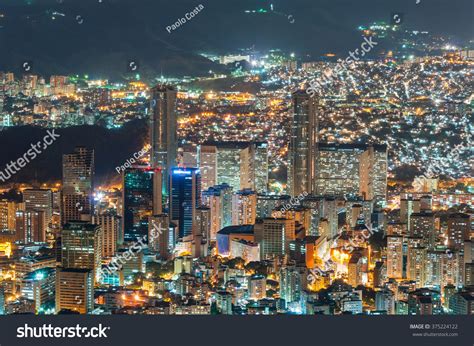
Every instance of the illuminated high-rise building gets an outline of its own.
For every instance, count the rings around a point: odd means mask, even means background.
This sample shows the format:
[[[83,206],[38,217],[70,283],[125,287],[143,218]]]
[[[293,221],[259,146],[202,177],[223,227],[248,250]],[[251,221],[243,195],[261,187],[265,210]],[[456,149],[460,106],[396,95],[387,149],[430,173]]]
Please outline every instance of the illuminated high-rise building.
[[[177,116],[176,112],[177,102],[177,90],[173,87],[169,86],[157,85],[151,89],[151,102],[150,127],[151,151],[151,164],[152,168],[161,168],[164,177],[168,177],[171,173],[171,168],[176,166],[178,144],[177,135]],[[168,179],[163,179],[163,194],[165,197],[169,196],[169,184]]]
[[[119,238],[120,233],[122,232],[122,221],[121,217],[111,214],[106,213],[101,215],[95,216],[93,218],[93,223],[99,225],[101,230],[102,248],[102,258],[110,258],[114,256],[117,250],[117,246]]]
[[[198,166],[200,170],[201,174],[201,187],[203,191],[217,184],[217,147],[212,145],[198,145],[197,150]]]
[[[49,268],[39,269],[29,273],[21,279],[21,295],[26,298],[34,301],[36,313],[39,313],[49,308],[50,309],[54,306],[55,296],[56,274],[56,268],[47,267]]]
[[[89,269],[93,272],[97,281],[99,280],[102,257],[101,232],[100,226],[91,224],[84,221],[74,221],[64,225],[61,234],[61,264],[63,268]]]
[[[210,240],[212,241],[216,240],[216,236],[218,231],[232,224],[232,188],[226,184],[222,184],[211,187],[202,193],[203,203],[206,206],[210,208],[211,225],[210,234]]]
[[[198,161],[197,146],[188,144],[183,146],[182,150],[182,154],[181,165],[185,167],[198,167]]]
[[[257,195],[255,191],[249,190],[243,190],[235,193],[232,197],[232,225],[239,225],[254,224],[256,219]]]
[[[263,194],[267,192],[268,188],[268,144],[263,142],[255,142],[253,143],[249,143],[248,147],[241,150],[240,155],[241,172],[240,181],[240,190],[249,189],[255,191],[258,193]]]
[[[239,190],[241,178],[241,167],[240,156],[241,150],[247,147],[249,143],[247,142],[218,142],[216,143],[208,143],[217,147],[217,182],[219,185],[224,184],[230,185],[233,189],[235,191]]]
[[[123,223],[124,241],[129,242],[138,240],[148,235],[149,229],[149,217],[162,214],[162,171],[159,169],[153,169],[143,166],[135,166],[124,171],[123,176],[123,189],[122,194],[123,206],[122,217]]]
[[[283,267],[280,271],[280,298],[283,300],[285,308],[292,310],[292,307],[297,306],[300,302],[302,292],[304,285],[304,280],[305,275],[300,268],[293,266],[289,266],[287,267]]]
[[[24,204],[20,204],[13,201],[9,201],[5,199],[0,200],[0,231],[4,231],[8,230],[12,231],[16,229],[16,212],[19,210],[24,209]]]
[[[93,199],[94,165],[94,150],[89,149],[82,147],[77,147],[73,153],[63,155],[62,199],[61,208],[61,222],[64,224],[70,221],[77,221],[79,220],[90,221],[93,211]]]
[[[369,146],[360,156],[360,162],[359,166],[360,174],[360,183],[359,190],[361,196],[366,200],[372,200],[384,206],[386,204],[387,196],[387,183],[388,155],[386,146]]]
[[[46,242],[45,211],[16,211],[16,231],[17,239],[24,244],[34,243],[39,242]]]
[[[401,198],[400,203],[400,222],[405,223],[407,224],[408,230],[411,230],[411,215],[414,213],[420,213],[421,209],[421,201],[418,199],[413,198],[412,196],[408,196],[408,198]]]
[[[170,220],[178,225],[178,238],[183,238],[192,234],[192,230],[196,215],[196,210],[201,204],[201,180],[199,168],[182,168],[174,167],[171,172],[170,179]]]
[[[46,230],[48,226],[51,221],[53,210],[53,202],[52,191],[48,189],[27,189],[23,191],[23,201],[25,204],[25,211],[44,211],[45,221],[44,229]]]
[[[314,193],[317,195],[333,195],[340,196],[345,195],[354,196],[361,195],[367,200],[375,200],[376,202],[385,203],[386,197],[387,167],[387,147],[383,145],[348,144],[326,143],[317,143],[314,156],[316,169],[314,175]]]
[[[434,249],[437,241],[437,236],[435,228],[434,218],[434,214],[430,212],[423,212],[419,213],[412,213],[410,217],[410,237],[418,237],[422,238],[422,246],[430,250]]]
[[[293,219],[279,218],[266,218],[255,224],[255,241],[260,244],[261,258],[262,260],[276,256],[290,255],[290,245],[291,241],[295,240],[295,223]]]
[[[403,236],[392,235],[387,237],[387,278],[403,278]]]
[[[94,308],[94,275],[93,270],[83,269],[57,268],[56,277],[56,311],[57,313],[63,310],[72,311],[82,314],[88,314],[92,312]]]
[[[464,248],[464,241],[469,240],[470,238],[471,225],[470,218],[469,214],[456,213],[448,216],[448,231],[447,229],[448,237],[448,247],[458,250]]]
[[[425,287],[426,279],[426,271],[427,249],[419,245],[419,239],[415,239],[409,238],[407,248],[407,262],[406,267],[407,279],[415,281],[418,288]]]
[[[305,192],[309,194],[314,192],[313,180],[316,174],[316,165],[315,161],[316,155],[316,146],[319,140],[319,120],[318,107],[316,98],[309,95],[304,91],[298,91],[293,94],[292,99],[293,121],[292,119],[289,149],[289,161],[288,184],[290,187],[290,195],[297,196]]]

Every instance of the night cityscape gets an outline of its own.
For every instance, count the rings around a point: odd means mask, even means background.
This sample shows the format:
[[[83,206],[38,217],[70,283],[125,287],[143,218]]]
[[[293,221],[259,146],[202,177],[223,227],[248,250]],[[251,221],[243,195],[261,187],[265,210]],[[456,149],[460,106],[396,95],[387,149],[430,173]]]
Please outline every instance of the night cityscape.
[[[447,19],[433,27],[411,13],[423,6],[427,13],[445,11],[441,1],[405,1],[401,11],[393,3],[380,13],[369,11],[376,2],[368,0],[346,26],[331,16],[344,12],[344,0],[313,6],[326,19],[312,44],[303,28],[310,15],[311,1],[245,1],[238,5],[220,5],[230,16],[217,19],[218,3],[184,1],[153,22],[149,0],[135,13],[129,0],[93,1],[76,6],[65,1],[36,1],[0,2],[0,49],[0,87],[0,315],[474,315],[474,187],[473,170],[474,44],[471,2],[459,1],[446,13]],[[132,18],[125,29],[117,24],[128,10]],[[242,20],[242,33],[235,26],[230,35],[224,21],[231,27]],[[71,50],[81,37],[89,37],[80,44],[88,48]],[[58,35],[65,35],[64,52],[59,47]],[[117,16],[103,19],[101,11],[109,11]],[[338,40],[339,30],[352,39]],[[146,31],[137,23],[151,21]]]

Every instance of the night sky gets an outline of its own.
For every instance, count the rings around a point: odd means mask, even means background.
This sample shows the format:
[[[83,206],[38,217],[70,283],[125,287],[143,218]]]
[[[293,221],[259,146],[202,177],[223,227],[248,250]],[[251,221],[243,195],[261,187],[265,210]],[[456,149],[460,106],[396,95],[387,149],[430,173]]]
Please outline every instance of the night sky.
[[[6,16],[0,19],[0,70],[16,70],[23,61],[33,61],[36,72],[45,74],[83,72],[107,75],[114,70],[122,70],[129,59],[141,61],[153,71],[188,74],[209,68],[208,63],[194,54],[198,52],[228,53],[239,48],[254,47],[258,50],[277,48],[315,57],[329,51],[344,54],[360,43],[360,34],[356,30],[357,26],[381,20],[389,22],[392,13],[404,13],[404,28],[431,31],[446,35],[452,35],[455,43],[465,42],[472,38],[474,30],[472,22],[473,0],[417,0],[381,0],[238,0],[174,0],[67,0],[0,0],[0,12]],[[205,8],[191,20],[169,34],[166,28],[201,3]],[[244,11],[262,8],[270,10],[270,3],[274,3],[274,11],[279,13],[248,14]],[[54,15],[55,11],[65,15]]]

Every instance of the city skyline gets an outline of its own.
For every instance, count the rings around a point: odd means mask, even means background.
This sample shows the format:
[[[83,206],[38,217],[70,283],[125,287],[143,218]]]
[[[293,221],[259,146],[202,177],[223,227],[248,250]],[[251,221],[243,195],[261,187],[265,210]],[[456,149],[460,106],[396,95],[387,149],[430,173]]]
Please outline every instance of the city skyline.
[[[333,44],[316,44],[323,52],[310,54],[294,48],[308,43],[307,37],[296,39],[293,48],[283,36],[278,47],[270,39],[263,44],[220,46],[213,51],[178,50],[179,38],[171,60],[196,73],[158,73],[161,62],[151,68],[138,55],[118,58],[124,69],[119,71],[114,60],[108,68],[95,65],[90,75],[80,67],[68,73],[40,72],[34,60],[15,58],[22,68],[0,68],[0,314],[188,315],[474,315],[474,192],[472,144],[474,95],[473,91],[474,43],[471,36],[452,40],[447,29],[438,34],[414,28],[418,21],[398,10],[388,10],[388,20],[371,15],[350,28],[357,39],[346,39],[344,49],[335,53]],[[166,35],[192,35],[193,27],[216,11],[213,3],[193,4],[187,1],[170,9]],[[229,17],[229,22],[249,16],[284,20],[290,28],[306,17],[283,11],[281,4],[248,2],[238,5],[221,5],[240,14]],[[69,12],[52,11],[60,2],[34,17],[20,17],[29,24],[46,28],[70,17]],[[5,27],[0,20],[0,44],[4,30],[11,31],[11,14],[44,6],[31,2],[16,9],[7,6]],[[311,8],[336,25],[326,6],[337,12],[345,2]],[[75,24],[87,31],[97,27],[91,17],[77,15]],[[104,0],[87,8],[103,6],[113,12],[123,8],[126,1],[109,2]],[[364,1],[359,10],[372,7],[372,1]],[[422,1],[409,7],[430,6]],[[302,0],[300,10],[309,4]]]

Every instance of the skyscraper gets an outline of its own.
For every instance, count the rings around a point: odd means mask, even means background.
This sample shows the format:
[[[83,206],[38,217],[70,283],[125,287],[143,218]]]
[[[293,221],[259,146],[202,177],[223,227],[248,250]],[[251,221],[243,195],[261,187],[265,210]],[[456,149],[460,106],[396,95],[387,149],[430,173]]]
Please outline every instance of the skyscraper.
[[[469,214],[456,213],[448,216],[448,245],[450,248],[458,250],[464,248],[464,241],[469,240],[471,228],[470,223],[470,218]]]
[[[73,268],[78,269],[88,269],[92,271],[97,281],[99,280],[102,256],[102,250],[100,232],[101,234],[100,226],[91,224],[83,221],[75,221],[64,225],[62,230],[61,257],[62,267],[69,269]]]
[[[260,244],[261,256],[262,260],[276,256],[280,256],[290,254],[290,245],[291,241],[295,240],[295,221],[291,219],[279,218],[266,218],[255,224],[255,241]]]
[[[178,237],[181,238],[192,234],[192,229],[196,215],[196,210],[201,204],[201,180],[199,168],[179,168],[175,167],[171,172],[170,179],[170,219],[178,225]]]
[[[16,216],[16,230],[17,240],[21,241],[23,244],[27,244],[37,242],[46,242],[45,211],[17,211]]]
[[[210,234],[210,240],[216,240],[217,232],[223,228],[232,225],[232,188],[226,184],[222,184],[211,187],[202,193],[203,204],[210,208],[211,225]]]
[[[387,237],[387,277],[390,278],[395,278],[395,279],[403,277],[403,236],[392,235]]]
[[[256,219],[257,195],[255,191],[250,190],[246,190],[238,191],[232,197],[232,225],[239,225],[254,224]]]
[[[310,195],[313,191],[313,181],[316,171],[315,160],[316,146],[318,139],[318,129],[319,123],[318,116],[317,102],[316,98],[309,95],[304,91],[298,91],[293,94],[292,98],[293,118],[291,128],[289,150],[289,161],[288,184],[290,187],[290,195],[296,196],[306,192]]]
[[[249,143],[248,147],[241,150],[240,155],[241,172],[240,181],[240,189],[250,189],[262,194],[267,192],[268,188],[268,144],[263,142],[256,142],[252,143]]]
[[[93,223],[99,225],[101,229],[102,249],[102,258],[110,258],[114,256],[116,252],[117,248],[117,244],[119,239],[119,235],[122,231],[122,219],[116,215],[110,214],[103,214],[98,216],[94,216]]]
[[[168,177],[171,172],[171,168],[177,164],[177,149],[178,145],[177,138],[177,124],[176,105],[177,93],[176,89],[170,86],[158,85],[151,89],[150,140],[151,138],[151,164],[152,168],[159,168],[162,170],[164,177]],[[169,195],[169,183],[167,179],[163,179],[163,193],[165,197]]]
[[[48,225],[51,221],[53,210],[53,202],[52,191],[48,189],[27,189],[23,191],[23,201],[25,204],[25,211],[44,211],[44,217],[45,215],[44,223],[45,221],[44,229],[47,229]]]
[[[197,149],[198,167],[200,168],[201,176],[201,185],[203,191],[217,184],[217,150],[216,146],[210,145],[200,145]]]
[[[62,310],[68,310],[77,312],[83,314],[91,313],[94,308],[94,276],[92,270],[84,269],[79,269],[57,268],[56,279],[56,312],[60,312]]]
[[[61,212],[61,217],[62,225],[70,221],[85,220],[90,221],[93,210],[92,197],[93,191],[94,169],[94,151],[83,147],[76,147],[73,153],[63,155],[62,199]]]
[[[217,146],[217,159],[218,165],[217,182],[219,185],[224,184],[230,185],[235,191],[239,190],[241,173],[241,162],[240,151],[248,146],[248,142],[219,142],[211,144]]]
[[[149,217],[153,215],[157,215],[162,213],[162,196],[161,192],[162,184],[162,171],[159,169],[152,169],[142,166],[135,166],[124,171],[123,178],[123,215],[122,215],[124,235],[124,240],[128,242],[133,241],[148,235],[149,227]]]
[[[325,143],[317,143],[314,159],[316,167],[314,176],[314,193],[317,195],[360,195],[366,200],[373,200],[384,204],[386,199],[387,163],[387,147],[383,145],[347,144]]]

